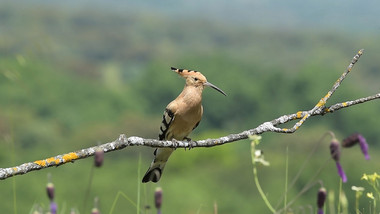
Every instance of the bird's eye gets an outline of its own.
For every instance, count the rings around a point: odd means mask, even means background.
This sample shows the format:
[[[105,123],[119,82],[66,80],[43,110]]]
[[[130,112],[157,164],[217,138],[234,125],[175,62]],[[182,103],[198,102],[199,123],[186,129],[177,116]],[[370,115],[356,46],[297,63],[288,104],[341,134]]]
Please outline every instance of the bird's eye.
[[[197,81],[198,81],[198,78],[195,77],[194,80]]]

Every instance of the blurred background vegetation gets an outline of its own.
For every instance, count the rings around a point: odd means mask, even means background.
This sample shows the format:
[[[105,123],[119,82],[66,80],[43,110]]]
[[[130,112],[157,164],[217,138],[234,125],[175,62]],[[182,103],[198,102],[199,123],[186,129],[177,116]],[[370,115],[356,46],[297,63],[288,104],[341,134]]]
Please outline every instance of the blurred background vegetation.
[[[204,91],[204,119],[191,136],[193,140],[218,137],[252,128],[278,116],[312,108],[344,70],[358,49],[365,48],[365,53],[329,103],[351,100],[379,92],[380,68],[380,28],[378,10],[380,3],[375,1],[361,2],[331,1],[306,2],[298,0],[290,2],[259,1],[142,1],[73,1],[55,2],[21,1],[1,1],[0,6],[0,167],[8,167],[111,141],[121,133],[148,138],[156,138],[164,107],[183,89],[184,81],[169,70],[170,66],[198,70],[207,76],[208,80],[224,90],[229,96],[224,97],[211,90]],[[160,184],[146,184],[141,187],[142,206],[153,205],[153,192],[156,185],[163,188],[163,213],[212,213],[215,201],[220,213],[269,213],[254,186],[248,140],[209,149],[177,150],[171,157]],[[341,161],[349,180],[342,186],[348,198],[350,211],[354,212],[354,194],[350,186],[366,186],[360,179],[363,173],[372,173],[378,170],[379,113],[380,105],[375,101],[308,120],[297,133],[289,135],[266,133],[260,146],[272,166],[259,169],[259,178],[269,199],[275,204],[284,193],[286,148],[289,148],[289,181],[293,177],[313,147],[327,130],[332,130],[340,139],[354,132],[360,132],[366,137],[370,147],[371,161],[365,161],[357,147],[343,152]],[[15,177],[0,182],[0,209],[2,213],[13,213],[16,205],[18,213],[28,213],[36,203],[48,207],[45,189],[47,173],[51,172],[56,189],[56,201],[61,213],[68,213],[72,207],[82,209],[86,189],[93,158],[62,166]],[[97,195],[100,200],[100,211],[108,213],[119,190],[136,201],[139,178],[151,162],[153,149],[134,147],[106,154],[103,167],[96,170],[89,201]],[[295,196],[329,157],[329,139],[325,139],[293,188],[287,194],[289,199]],[[317,178],[322,180],[327,190],[337,193],[339,181],[332,159]],[[315,206],[319,186],[315,186],[298,199],[292,208]],[[113,213],[135,213],[136,207],[121,198]],[[369,207],[369,201],[363,197],[361,204],[366,211]],[[90,205],[84,213],[89,213]],[[142,163],[138,164],[140,155]]]

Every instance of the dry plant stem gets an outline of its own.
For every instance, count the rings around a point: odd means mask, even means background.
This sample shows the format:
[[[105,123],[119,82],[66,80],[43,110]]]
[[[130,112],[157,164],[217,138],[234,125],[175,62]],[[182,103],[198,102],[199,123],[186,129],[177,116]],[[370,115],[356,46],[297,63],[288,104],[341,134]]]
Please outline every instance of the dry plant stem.
[[[316,172],[310,180],[309,178],[309,182],[306,184],[304,186],[301,190],[291,201],[287,203],[287,207],[289,207],[294,203],[296,202],[299,197],[301,197],[304,193],[317,184],[321,182],[318,179],[317,181],[315,180],[318,175],[319,177],[319,175],[327,164],[331,159],[329,157],[323,164]],[[282,209],[277,212],[281,212],[283,211]]]
[[[355,64],[363,53],[361,49],[353,58],[350,64],[342,75],[334,84],[331,90],[309,111],[299,111],[293,114],[285,115],[271,121],[265,122],[253,129],[247,130],[236,134],[232,134],[216,139],[209,139],[197,141],[161,141],[154,139],[146,139],[139,137],[131,137],[127,138],[124,134],[120,135],[115,141],[69,153],[27,163],[18,166],[7,168],[0,168],[0,179],[5,179],[17,175],[24,174],[29,172],[54,166],[58,166],[81,159],[93,156],[96,150],[100,149],[105,152],[109,152],[122,149],[129,146],[167,147],[178,148],[212,147],[234,142],[239,140],[246,139],[251,135],[257,135],[266,132],[291,133],[295,132],[309,117],[329,113],[358,104],[374,100],[380,98],[380,93],[370,96],[351,101],[344,102],[335,104],[326,108],[325,104],[339,86],[346,76],[352,69]],[[300,120],[291,128],[278,128],[277,126],[294,120]]]
[[[287,201],[288,185],[288,168],[289,154],[288,147],[286,147],[286,154],[285,171],[285,182],[284,199],[284,210],[286,213],[287,209]]]
[[[218,206],[216,201],[214,201],[214,214],[218,214]]]
[[[89,178],[86,191],[85,190],[85,194],[83,204],[83,213],[85,213],[87,206],[87,202],[89,198],[89,196],[91,189],[94,173],[94,165],[92,165],[92,167],[90,169]]]
[[[307,158],[303,161],[301,166],[297,173],[294,177],[292,181],[288,186],[287,191],[286,190],[279,200],[275,208],[277,209],[283,200],[288,191],[292,189],[296,183],[301,174],[305,168],[307,164],[315,153],[317,149],[322,143],[327,136],[329,135],[333,138],[335,138],[335,134],[333,132],[329,131],[328,131],[315,143],[313,143],[314,145]],[[325,166],[324,164],[323,168]],[[313,176],[316,177],[316,176],[317,175]],[[321,168],[320,170],[322,170]]]

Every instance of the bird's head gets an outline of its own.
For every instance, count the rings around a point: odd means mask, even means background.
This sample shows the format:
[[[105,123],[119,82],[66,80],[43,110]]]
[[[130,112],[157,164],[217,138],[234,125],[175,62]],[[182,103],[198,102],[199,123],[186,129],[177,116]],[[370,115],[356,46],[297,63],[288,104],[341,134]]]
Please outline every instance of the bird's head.
[[[194,70],[179,69],[172,67],[170,69],[178,74],[182,77],[186,79],[186,84],[187,86],[202,87],[202,89],[206,86],[208,86],[216,90],[226,96],[227,96],[225,92],[224,92],[216,86],[209,82],[207,80],[205,76],[199,72]]]

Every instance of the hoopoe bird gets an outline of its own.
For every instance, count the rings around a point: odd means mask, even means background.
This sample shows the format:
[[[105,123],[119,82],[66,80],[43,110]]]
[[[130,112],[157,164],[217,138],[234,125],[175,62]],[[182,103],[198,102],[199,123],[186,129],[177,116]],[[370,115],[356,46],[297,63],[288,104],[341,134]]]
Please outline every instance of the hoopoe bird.
[[[226,96],[226,93],[224,92],[216,86],[207,81],[206,77],[199,72],[193,70],[179,69],[171,67],[171,70],[178,74],[186,80],[185,86],[183,90],[176,99],[168,104],[164,112],[162,121],[159,132],[159,140],[176,140],[180,141],[185,140],[190,140],[188,136],[199,124],[203,115],[202,96],[203,89],[207,86],[216,90]],[[141,181],[145,183],[150,181],[154,182],[158,182],[162,175],[166,163],[174,150],[174,148],[157,148],[154,152],[154,158],[149,168]]]

